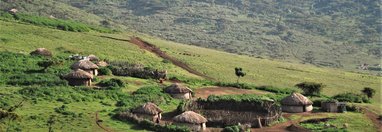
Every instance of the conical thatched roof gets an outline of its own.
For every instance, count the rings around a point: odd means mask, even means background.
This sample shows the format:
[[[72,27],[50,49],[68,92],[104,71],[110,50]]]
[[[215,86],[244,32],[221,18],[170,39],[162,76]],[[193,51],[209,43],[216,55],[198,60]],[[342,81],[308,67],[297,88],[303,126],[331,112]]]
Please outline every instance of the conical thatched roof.
[[[108,63],[104,61],[100,61],[95,64],[98,65],[100,67],[104,67],[108,66]]]
[[[92,54],[88,56],[88,59],[91,61],[99,61],[99,58],[96,56]]]
[[[174,117],[173,120],[176,122],[182,123],[199,124],[207,122],[207,119],[205,118],[201,115],[192,111],[187,111],[179,115]]]
[[[147,103],[146,103],[141,106],[140,106],[133,110],[134,113],[139,113],[143,114],[156,115],[163,112],[156,104],[149,102]]]
[[[81,60],[75,63],[71,66],[71,69],[75,69],[73,70],[78,69],[88,70],[93,69],[98,69],[98,66],[92,62],[88,60]]]
[[[93,75],[87,72],[80,69],[76,69],[78,70],[75,70],[64,76],[65,79],[93,79]]]
[[[284,105],[291,105],[295,106],[302,105],[311,105],[314,103],[311,101],[306,97],[299,93],[293,93],[289,96],[288,96],[281,100],[281,104]]]
[[[37,48],[36,50],[31,52],[31,53],[29,54],[34,55],[49,56],[50,58],[52,56],[52,52],[51,52],[45,48]]]
[[[174,83],[176,84],[173,84],[167,87],[165,90],[166,93],[174,94],[187,93],[192,92],[192,90],[186,86],[182,85],[178,83]]]

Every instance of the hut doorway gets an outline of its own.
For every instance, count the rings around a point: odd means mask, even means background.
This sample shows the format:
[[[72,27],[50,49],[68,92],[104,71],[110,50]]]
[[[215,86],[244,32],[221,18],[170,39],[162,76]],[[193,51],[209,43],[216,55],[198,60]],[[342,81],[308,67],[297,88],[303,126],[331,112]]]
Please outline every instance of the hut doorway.
[[[303,105],[303,112],[306,112],[306,105]]]

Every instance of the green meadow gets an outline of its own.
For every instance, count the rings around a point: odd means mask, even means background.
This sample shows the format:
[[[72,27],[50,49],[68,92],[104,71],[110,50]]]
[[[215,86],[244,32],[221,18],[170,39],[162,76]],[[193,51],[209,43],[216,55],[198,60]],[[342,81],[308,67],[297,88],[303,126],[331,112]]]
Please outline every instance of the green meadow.
[[[9,80],[3,77],[13,77],[12,73],[22,73],[26,76],[32,75],[37,76],[42,74],[41,78],[54,82],[59,78],[48,78],[52,75],[69,71],[68,66],[74,61],[65,61],[63,65],[53,67],[45,73],[24,73],[24,70],[36,70],[40,68],[35,64],[43,58],[30,57],[29,53],[37,48],[43,47],[52,51],[55,57],[65,58],[73,54],[87,55],[92,54],[109,61],[122,61],[137,64],[142,64],[146,66],[163,70],[168,70],[169,76],[189,80],[199,80],[187,84],[194,89],[202,87],[205,80],[182,69],[150,52],[146,51],[131,43],[107,38],[100,36],[107,36],[115,38],[128,40],[132,37],[136,36],[159,47],[169,55],[187,64],[192,68],[220,82],[235,82],[237,78],[234,73],[234,67],[242,67],[247,74],[240,82],[262,86],[271,86],[296,90],[295,84],[306,81],[322,83],[327,86],[323,89],[323,94],[330,96],[347,92],[359,93],[365,87],[370,87],[376,90],[376,94],[373,99],[372,104],[362,104],[373,109],[381,109],[380,89],[381,77],[344,71],[339,69],[317,67],[312,65],[305,65],[233,54],[168,41],[138,33],[100,33],[95,31],[83,32],[72,32],[37,26],[24,23],[0,21],[0,52],[7,54],[17,54],[24,57],[13,60],[5,58],[0,58],[7,61],[4,68],[7,72],[1,73],[0,88],[0,94],[2,109],[23,102],[22,106],[14,111],[21,117],[16,121],[7,121],[0,123],[0,130],[19,131],[47,131],[49,127],[49,120],[54,119],[54,124],[51,128],[57,131],[103,131],[96,123],[96,112],[99,112],[99,117],[102,121],[102,125],[115,131],[147,131],[132,123],[127,123],[113,119],[111,115],[120,110],[124,110],[145,101],[158,101],[156,97],[136,96],[130,94],[146,86],[157,86],[155,80],[126,77],[118,77],[111,75],[97,77],[97,81],[113,78],[118,78],[127,85],[118,90],[96,90],[64,86],[56,86],[50,87],[44,84],[33,86],[27,86],[14,82],[18,85],[8,85]],[[360,113],[349,112],[344,114],[328,114],[328,116],[337,118],[330,123],[339,126],[345,123],[349,124],[349,131],[357,131],[370,126],[370,121]],[[165,113],[175,110],[181,100],[173,99],[167,100],[168,94],[158,103]],[[308,124],[304,127],[315,129],[319,128],[321,124],[313,126]],[[374,132],[373,126],[366,129]],[[163,93],[159,93],[155,95],[162,97]]]

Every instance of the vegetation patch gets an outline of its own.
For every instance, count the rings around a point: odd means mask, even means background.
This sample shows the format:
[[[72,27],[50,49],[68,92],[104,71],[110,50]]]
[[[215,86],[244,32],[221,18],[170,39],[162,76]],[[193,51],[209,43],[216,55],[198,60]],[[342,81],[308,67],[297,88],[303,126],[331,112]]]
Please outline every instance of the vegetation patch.
[[[17,13],[18,14],[11,14],[4,12],[0,12],[1,19],[18,21],[28,23],[39,26],[44,26],[53,28],[66,31],[79,32],[88,32],[92,30],[95,31],[105,33],[112,33],[117,31],[115,30],[109,29],[104,27],[92,26],[82,23],[69,20],[65,20],[52,18],[43,17],[30,15]]]

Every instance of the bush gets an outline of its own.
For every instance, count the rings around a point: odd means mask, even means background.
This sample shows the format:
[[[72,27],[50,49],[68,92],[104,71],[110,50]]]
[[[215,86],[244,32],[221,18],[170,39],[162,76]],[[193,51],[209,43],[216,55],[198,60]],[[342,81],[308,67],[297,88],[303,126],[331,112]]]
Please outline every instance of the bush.
[[[107,67],[102,67],[99,69],[98,70],[99,75],[112,75],[112,71]]]
[[[335,99],[341,102],[345,102],[360,103],[371,103],[371,101],[366,95],[351,93],[344,93],[336,95],[332,98]]]
[[[285,88],[278,88],[270,86],[258,86],[260,87],[256,87],[256,89],[270,92],[278,94],[290,94],[296,91],[291,89]]]
[[[113,79],[103,80],[97,84],[99,85],[99,86],[111,88],[116,88],[125,87],[125,83],[121,80],[116,78],[111,78]]]
[[[303,82],[295,85],[296,86],[304,91],[304,95],[315,96],[320,95],[320,94],[322,90],[322,88],[326,85],[321,84],[323,83],[307,82]]]
[[[234,126],[228,126],[223,129],[222,132],[241,132],[240,126],[236,125]]]
[[[257,88],[252,84],[242,83],[232,83],[222,82],[218,82],[214,84],[217,86],[226,87],[233,87],[241,89],[253,89]]]

